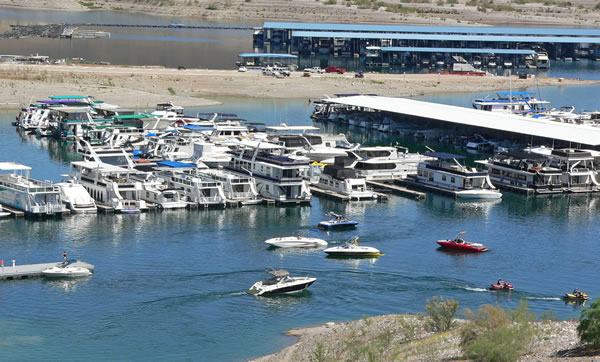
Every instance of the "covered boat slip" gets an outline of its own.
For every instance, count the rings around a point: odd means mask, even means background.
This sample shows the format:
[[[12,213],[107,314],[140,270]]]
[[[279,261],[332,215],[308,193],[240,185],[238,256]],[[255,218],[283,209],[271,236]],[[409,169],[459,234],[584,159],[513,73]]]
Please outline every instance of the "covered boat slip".
[[[586,145],[596,148],[600,145],[600,128],[596,127],[576,125],[498,112],[489,112],[462,107],[441,104],[410,99],[374,96],[351,96],[324,100],[324,102],[338,104],[358,108],[358,110],[373,110],[392,113],[400,118],[410,118],[411,122],[419,122],[423,123],[430,120],[459,125],[504,132],[511,134],[523,135],[567,142],[580,146]]]

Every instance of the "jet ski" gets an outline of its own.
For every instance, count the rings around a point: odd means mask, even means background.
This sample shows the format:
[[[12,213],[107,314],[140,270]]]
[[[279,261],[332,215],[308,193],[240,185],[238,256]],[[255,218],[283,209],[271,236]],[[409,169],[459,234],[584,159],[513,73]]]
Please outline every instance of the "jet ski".
[[[292,277],[288,271],[281,269],[266,269],[265,271],[272,276],[272,278],[257,282],[246,292],[258,296],[285,293],[293,293],[302,291],[310,286],[317,279],[310,277]]]
[[[513,285],[507,282],[502,282],[502,281],[498,284],[499,283],[491,284],[491,287],[490,285],[489,290],[512,290],[514,289]]]
[[[483,252],[488,250],[487,247],[482,244],[478,243],[468,242],[461,237],[467,233],[465,232],[460,232],[454,239],[450,240],[438,240],[436,241],[441,247],[456,250],[462,251],[477,252]]]
[[[584,292],[581,292],[577,293],[565,293],[565,295],[563,297],[564,300],[583,301],[591,299],[590,298],[588,294]]]
[[[358,237],[354,237],[342,245],[343,246],[332,247],[324,250],[324,252],[328,254],[329,257],[343,257],[366,258],[376,258],[383,255],[379,250],[373,247],[366,246],[362,246],[358,245]]]

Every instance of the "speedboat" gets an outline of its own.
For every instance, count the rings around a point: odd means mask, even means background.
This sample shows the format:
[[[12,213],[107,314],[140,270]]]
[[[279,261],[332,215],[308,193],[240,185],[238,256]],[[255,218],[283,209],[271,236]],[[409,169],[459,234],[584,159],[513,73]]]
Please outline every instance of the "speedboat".
[[[564,300],[573,301],[582,301],[589,300],[590,298],[588,294],[584,292],[581,292],[577,293],[566,293],[563,297]]]
[[[495,283],[490,285],[489,290],[491,290],[506,291],[515,289],[514,288],[513,285],[507,282],[500,281],[499,283]]]
[[[317,227],[321,229],[337,229],[352,228],[359,224],[358,222],[348,219],[342,215],[335,214],[334,212],[329,212],[331,213],[327,214],[333,217],[329,220],[320,222]]]
[[[361,257],[369,258],[378,257],[383,255],[379,250],[373,247],[365,246],[359,246],[358,241],[358,237],[354,237],[341,246],[333,247],[323,250],[331,257],[350,257],[363,258]]]
[[[247,291],[249,294],[258,295],[256,296],[275,294],[300,292],[307,288],[316,281],[316,278],[308,277],[291,277],[288,271],[281,269],[276,270],[274,269],[267,269],[266,272],[272,276],[272,278],[257,282]]]
[[[454,239],[450,240],[438,240],[436,241],[441,247],[456,250],[474,252],[483,252],[488,250],[487,247],[480,243],[474,243],[466,241],[462,238],[467,232],[460,232]]]
[[[93,273],[89,269],[81,267],[73,266],[68,265],[64,266],[59,265],[51,268],[46,269],[42,271],[42,275],[46,277],[53,278],[65,278],[88,277]]]
[[[272,238],[264,241],[271,246],[283,248],[315,247],[326,246],[327,242],[323,240],[316,238],[310,238],[304,237],[297,235],[299,236],[293,236],[276,238]]]

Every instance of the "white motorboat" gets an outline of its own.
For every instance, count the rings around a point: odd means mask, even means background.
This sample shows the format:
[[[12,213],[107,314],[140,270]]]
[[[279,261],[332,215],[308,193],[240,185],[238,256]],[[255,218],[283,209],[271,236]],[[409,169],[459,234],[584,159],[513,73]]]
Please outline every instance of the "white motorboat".
[[[310,238],[304,237],[297,235],[299,236],[293,236],[276,238],[272,238],[264,241],[271,246],[283,248],[293,248],[314,247],[325,246],[329,243],[321,239],[315,238]]]
[[[92,275],[92,272],[88,269],[83,267],[71,266],[68,265],[64,266],[61,265],[46,269],[42,271],[43,276],[50,278],[68,278],[87,277]]]
[[[375,258],[383,255],[379,250],[373,247],[365,246],[360,246],[358,243],[358,237],[354,237],[347,242],[340,246],[332,247],[324,250],[325,253],[332,257],[344,257],[367,258]]]
[[[272,276],[272,278],[257,282],[247,291],[250,294],[257,295],[257,296],[274,294],[299,292],[304,290],[317,280],[316,278],[310,277],[291,277],[288,271],[281,269],[277,270],[269,269],[265,271]]]

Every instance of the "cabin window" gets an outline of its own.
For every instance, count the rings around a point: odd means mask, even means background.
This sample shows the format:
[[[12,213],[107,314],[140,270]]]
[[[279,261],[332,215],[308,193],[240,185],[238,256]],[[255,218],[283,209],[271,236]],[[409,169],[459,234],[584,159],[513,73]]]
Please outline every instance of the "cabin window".
[[[442,175],[442,181],[446,181],[446,175]]]
[[[451,177],[451,183],[455,183],[455,177]]]

